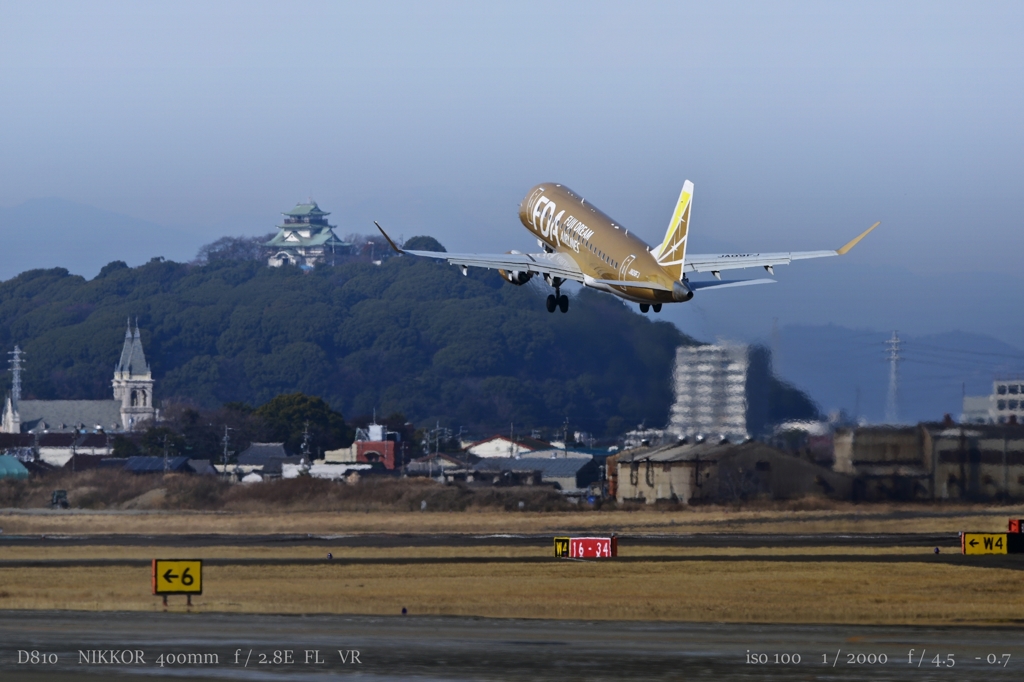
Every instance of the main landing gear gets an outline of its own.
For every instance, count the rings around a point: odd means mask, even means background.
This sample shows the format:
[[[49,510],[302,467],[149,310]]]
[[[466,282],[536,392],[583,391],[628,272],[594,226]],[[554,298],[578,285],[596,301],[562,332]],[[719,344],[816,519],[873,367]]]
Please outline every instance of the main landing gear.
[[[660,313],[663,304],[659,303],[652,304],[640,303],[639,306],[641,312],[646,314],[652,306],[655,313]]]
[[[544,278],[555,290],[555,294],[547,296],[546,307],[549,313],[553,313],[557,307],[563,313],[568,312],[569,303],[568,296],[560,294],[560,286],[565,280],[561,278],[545,275]]]
[[[546,302],[546,306],[549,313],[553,313],[557,307],[562,313],[566,313],[568,311],[569,301],[567,295],[557,294],[555,295],[548,295]]]

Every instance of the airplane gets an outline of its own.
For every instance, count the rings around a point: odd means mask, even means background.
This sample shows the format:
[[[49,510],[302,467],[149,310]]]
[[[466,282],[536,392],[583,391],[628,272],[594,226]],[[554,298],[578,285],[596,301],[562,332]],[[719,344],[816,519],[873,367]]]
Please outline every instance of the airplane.
[[[694,185],[687,179],[681,191],[664,238],[658,245],[652,247],[569,188],[557,183],[543,183],[530,190],[519,206],[519,221],[536,236],[543,253],[465,254],[401,249],[375,220],[377,227],[393,249],[401,254],[440,259],[461,267],[465,276],[469,267],[495,268],[506,281],[519,287],[538,275],[555,290],[546,300],[547,312],[568,312],[569,300],[560,290],[564,283],[571,280],[639,304],[641,313],[660,312],[663,304],[690,301],[699,290],[773,283],[772,279],[721,280],[721,271],[760,266],[774,276],[774,266],[786,264],[796,260],[844,255],[881,223],[876,223],[837,250],[767,253],[686,254]],[[688,273],[709,273],[716,279],[706,281],[689,281]]]

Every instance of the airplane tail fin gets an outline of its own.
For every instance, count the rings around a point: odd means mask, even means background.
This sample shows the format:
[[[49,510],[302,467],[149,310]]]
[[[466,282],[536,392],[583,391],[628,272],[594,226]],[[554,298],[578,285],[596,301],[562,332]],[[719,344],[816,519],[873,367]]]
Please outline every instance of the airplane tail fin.
[[[682,189],[666,233],[663,242],[651,251],[658,263],[677,280],[683,280],[683,269],[686,247],[693,192],[694,187],[692,181],[686,180]]]

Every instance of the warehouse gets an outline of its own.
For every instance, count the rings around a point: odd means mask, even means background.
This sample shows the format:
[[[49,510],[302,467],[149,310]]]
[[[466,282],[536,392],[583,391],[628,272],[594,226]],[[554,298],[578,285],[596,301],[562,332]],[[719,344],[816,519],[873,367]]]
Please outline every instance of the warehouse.
[[[754,499],[791,499],[811,495],[842,499],[849,498],[852,488],[853,477],[839,473],[757,442],[739,444],[702,442],[698,443],[684,443],[622,452],[610,464],[614,471],[609,471],[609,488],[615,490],[617,502],[634,501],[650,504],[662,500],[685,504],[705,502],[731,502]]]

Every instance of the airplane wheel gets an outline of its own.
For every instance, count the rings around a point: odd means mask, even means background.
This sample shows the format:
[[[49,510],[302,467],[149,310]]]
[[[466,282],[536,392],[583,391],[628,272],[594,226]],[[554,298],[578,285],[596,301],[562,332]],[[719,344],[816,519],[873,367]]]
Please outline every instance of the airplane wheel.
[[[558,299],[558,307],[562,313],[566,313],[568,311],[569,303],[568,297],[565,295],[561,295]]]
[[[643,313],[648,313],[650,307],[649,304],[639,304],[640,311]]]
[[[662,303],[652,304],[653,311],[656,313],[660,313],[662,308]]]
[[[557,298],[553,295],[549,295],[546,300],[546,308],[549,313],[553,313],[557,305]]]

